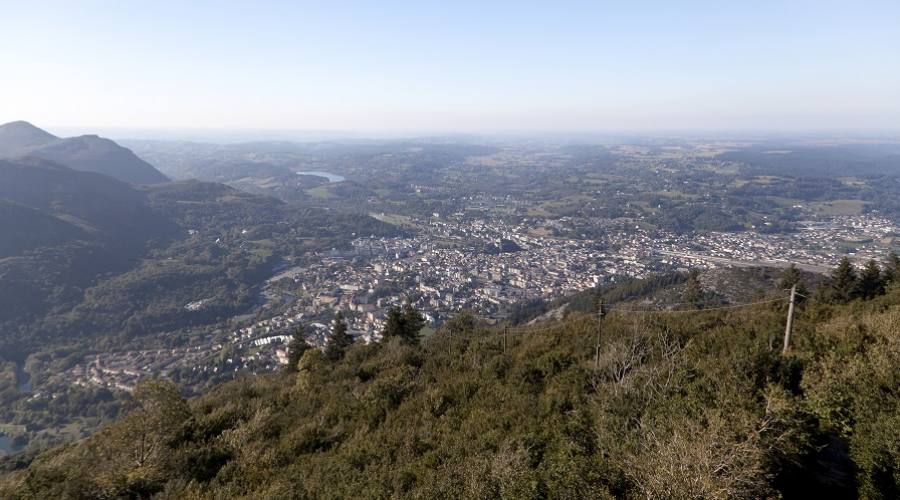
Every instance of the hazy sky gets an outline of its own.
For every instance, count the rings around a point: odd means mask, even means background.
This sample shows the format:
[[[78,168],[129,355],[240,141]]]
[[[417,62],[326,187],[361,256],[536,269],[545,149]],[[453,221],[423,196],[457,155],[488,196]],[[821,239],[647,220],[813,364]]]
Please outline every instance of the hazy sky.
[[[432,131],[722,129],[900,129],[900,1],[611,1],[573,2],[548,1],[280,2],[252,1],[44,1],[0,0],[0,122],[24,118],[40,126],[198,127],[203,128]]]

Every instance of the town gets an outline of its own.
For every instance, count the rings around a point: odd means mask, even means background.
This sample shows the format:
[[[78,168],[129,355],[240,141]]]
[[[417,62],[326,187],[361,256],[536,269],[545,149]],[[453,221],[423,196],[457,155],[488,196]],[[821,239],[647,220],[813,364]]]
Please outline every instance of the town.
[[[230,379],[245,373],[267,372],[287,363],[287,346],[294,329],[303,328],[309,344],[324,346],[334,314],[342,310],[352,335],[368,343],[379,339],[387,309],[409,302],[424,314],[428,325],[426,334],[460,311],[470,310],[492,322],[504,321],[510,307],[527,300],[550,300],[625,277],[644,277],[652,273],[727,266],[785,267],[792,263],[810,272],[827,273],[842,255],[849,254],[857,263],[886,257],[886,247],[900,230],[890,219],[876,215],[840,216],[802,223],[797,233],[763,234],[752,231],[677,235],[660,230],[648,231],[635,224],[611,226],[601,239],[554,238],[538,228],[553,227],[564,230],[574,221],[568,218],[545,219],[533,218],[516,224],[459,213],[446,217],[414,218],[408,221],[418,229],[414,236],[390,238],[361,237],[353,241],[349,249],[318,253],[310,264],[282,269],[267,281],[263,292],[267,305],[260,314],[231,328],[195,332],[190,345],[166,349],[102,352],[73,367],[65,376],[73,385],[105,387],[128,391],[143,377],[160,374],[181,381]],[[187,309],[203,307],[204,298],[184,305]]]

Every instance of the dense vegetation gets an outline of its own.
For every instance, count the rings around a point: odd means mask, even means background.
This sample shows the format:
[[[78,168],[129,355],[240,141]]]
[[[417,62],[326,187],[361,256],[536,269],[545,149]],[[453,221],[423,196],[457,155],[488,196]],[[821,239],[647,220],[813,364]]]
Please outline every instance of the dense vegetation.
[[[0,221],[6,221],[10,230],[0,247],[0,277],[4,284],[0,297],[5,307],[0,310],[0,352],[23,353],[48,338],[95,336],[122,332],[127,336],[216,321],[251,307],[259,292],[254,288],[284,259],[301,258],[306,252],[345,245],[356,234],[394,234],[396,229],[370,218],[305,207],[291,207],[276,199],[244,193],[220,184],[193,182],[173,183],[141,189],[99,174],[80,172],[39,160],[0,161]],[[184,311],[184,303],[210,296],[216,297],[202,310],[190,315]]]
[[[610,313],[603,319],[599,355],[595,360],[597,317],[575,312],[563,320],[503,331],[481,325],[473,316],[461,315],[419,345],[400,333],[379,344],[341,346],[340,356],[302,348],[297,365],[282,373],[225,384],[200,398],[185,402],[168,382],[150,382],[134,393],[130,414],[84,441],[52,450],[3,480],[0,497],[105,498],[158,495],[162,498],[316,498],[320,497],[587,498],[617,497],[736,498],[833,496],[896,497],[900,483],[900,392],[900,288],[894,284],[868,300],[811,298],[799,306],[791,349],[781,354],[785,301],[734,309],[658,314]],[[840,267],[828,286],[836,292],[844,286],[861,293],[860,276],[842,284]]]
[[[194,327],[213,329],[234,316],[253,310],[260,302],[260,285],[280,266],[289,265],[317,251],[346,246],[356,235],[394,235],[397,229],[366,216],[308,207],[292,207],[274,198],[248,194],[224,185],[201,182],[179,182],[140,188],[98,173],[78,171],[37,158],[0,162],[0,305],[0,372],[12,374],[0,379],[0,423],[0,431],[28,441],[30,450],[83,435],[116,414],[118,405],[109,391],[72,386],[67,372],[93,353],[123,348],[129,343],[148,349],[190,343]],[[204,299],[204,307],[189,311],[184,304]],[[29,379],[34,391],[19,389]],[[45,394],[34,398],[32,392]]]
[[[126,347],[154,349],[196,344],[196,332],[214,330],[259,306],[259,283],[278,267],[315,258],[310,251],[340,247],[356,236],[400,234],[401,229],[359,214],[385,212],[389,221],[463,213],[475,220],[491,215],[519,225],[568,219],[570,224],[540,228],[555,237],[590,238],[639,223],[651,230],[788,232],[814,213],[900,212],[899,182],[887,165],[897,152],[850,149],[819,169],[822,151],[771,144],[704,159],[671,157],[663,147],[647,146],[649,156],[603,146],[568,146],[535,159],[486,145],[416,141],[390,143],[220,146],[177,144],[171,156],[182,177],[195,175],[294,202],[297,206],[209,182],[189,181],[142,187],[36,159],[0,162],[0,362],[0,433],[29,444],[25,454],[0,462],[0,470],[22,469],[6,479],[0,496],[93,497],[139,496],[370,497],[551,497],[656,496],[751,497],[816,493],[796,486],[809,483],[828,493],[895,496],[898,446],[889,426],[896,423],[896,319],[898,259],[892,255],[883,274],[874,261],[859,271],[842,262],[826,287],[795,271],[781,280],[760,270],[675,273],[588,290],[550,302],[536,301],[511,308],[509,335],[463,315],[418,345],[422,319],[413,309],[391,310],[386,343],[355,346],[339,316],[324,354],[294,338],[286,373],[231,383],[187,403],[180,398],[218,380],[173,377],[182,387],[152,382],[134,395],[132,413],[94,436],[34,458],[37,450],[87,435],[119,412],[120,400],[107,389],[73,387],[66,373],[93,353]],[[684,309],[750,301],[805,280],[793,351],[779,355],[784,303],[722,312],[607,315],[598,367],[593,362],[597,301],[643,309]],[[341,183],[296,174],[296,170],[326,170],[350,177]],[[414,276],[377,288],[377,296],[407,291]],[[503,241],[499,246],[473,241],[471,245],[487,253],[519,250]],[[840,178],[849,167],[863,166],[859,178]],[[520,326],[540,316],[564,320]],[[185,304],[202,299],[203,308],[187,310]],[[100,144],[88,139],[75,153]],[[31,397],[52,387],[52,397]]]

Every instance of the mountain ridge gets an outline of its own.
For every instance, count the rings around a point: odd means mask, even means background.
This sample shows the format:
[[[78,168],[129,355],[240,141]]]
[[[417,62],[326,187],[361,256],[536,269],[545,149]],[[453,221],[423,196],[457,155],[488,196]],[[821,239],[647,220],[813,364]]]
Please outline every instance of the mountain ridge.
[[[129,149],[123,147],[111,140],[95,135],[87,135],[65,138],[55,136],[25,121],[15,121],[0,125],[0,158],[11,159],[33,156],[58,163],[76,170],[100,173],[133,184],[154,184],[168,181],[167,177],[150,164],[140,158]]]
[[[25,121],[13,121],[0,126],[0,151],[16,148],[24,148],[46,144],[59,138]]]

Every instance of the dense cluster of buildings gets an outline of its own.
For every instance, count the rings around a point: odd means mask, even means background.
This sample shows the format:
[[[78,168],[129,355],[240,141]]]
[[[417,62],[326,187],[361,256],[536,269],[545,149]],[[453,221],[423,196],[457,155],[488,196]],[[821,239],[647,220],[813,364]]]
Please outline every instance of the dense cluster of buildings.
[[[762,234],[754,232],[734,232],[728,233],[712,232],[688,235],[650,242],[660,255],[663,263],[686,267],[714,267],[722,265],[785,265],[793,263],[812,271],[828,271],[843,257],[847,256],[859,265],[870,259],[881,261],[887,257],[886,251],[895,235],[900,235],[900,228],[889,219],[876,215],[836,216],[826,221],[807,221],[801,224],[797,232],[784,234]]]
[[[200,333],[196,346],[168,349],[101,354],[70,370],[75,383],[129,390],[137,380],[150,374],[162,374],[175,378],[270,370],[286,362],[291,332],[302,326],[309,342],[322,347],[327,340],[332,316],[341,310],[352,334],[369,342],[379,337],[387,310],[409,302],[424,314],[428,324],[435,325],[462,310],[472,310],[488,318],[501,319],[511,305],[534,299],[549,300],[626,276],[638,278],[657,271],[733,265],[784,265],[793,261],[813,271],[825,272],[844,254],[858,261],[884,258],[883,249],[900,230],[890,220],[876,215],[836,217],[826,221],[804,223],[797,233],[770,235],[753,232],[707,233],[680,235],[643,229],[640,225],[612,228],[599,239],[556,238],[534,228],[549,228],[565,234],[569,221],[565,218],[511,224],[490,218],[476,218],[460,213],[449,217],[412,220],[420,229],[416,236],[403,238],[360,238],[353,241],[350,249],[323,253],[311,264],[282,270],[266,283],[265,294],[271,304],[279,304],[276,315],[248,320],[231,331]],[[189,309],[202,306],[202,299],[185,305]]]
[[[529,227],[490,220],[471,220],[461,217],[420,221],[423,230],[414,238],[361,238],[354,241],[350,251],[324,256],[321,262],[281,272],[272,283],[284,293],[294,294],[293,309],[314,317],[331,314],[335,309],[343,310],[351,322],[350,328],[370,338],[378,335],[386,309],[408,301],[424,312],[430,323],[462,310],[472,310],[488,317],[501,317],[509,305],[533,299],[551,299],[596,285],[617,275],[642,276],[650,270],[643,257],[648,256],[647,250],[637,245],[622,245],[631,241],[623,236],[613,241],[603,241],[554,238],[532,234]],[[621,248],[610,252],[611,244]]]

